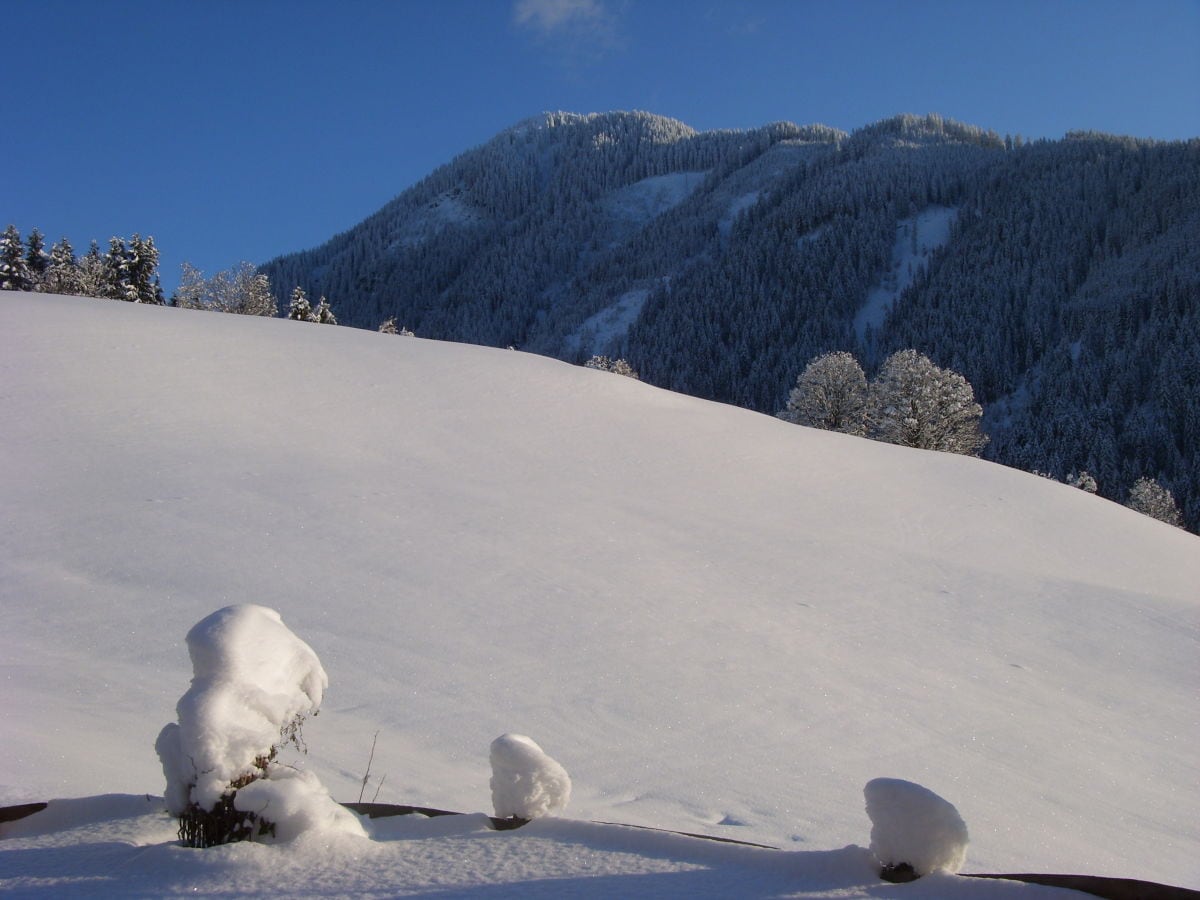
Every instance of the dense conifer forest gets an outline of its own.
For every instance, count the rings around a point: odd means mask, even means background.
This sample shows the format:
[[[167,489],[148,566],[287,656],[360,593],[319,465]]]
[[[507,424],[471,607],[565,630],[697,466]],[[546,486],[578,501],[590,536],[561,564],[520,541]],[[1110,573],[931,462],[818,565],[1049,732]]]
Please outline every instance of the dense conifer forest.
[[[779,123],[746,132],[697,132],[680,122],[644,113],[553,114],[519,124],[434,172],[359,225],[320,247],[276,259],[263,267],[283,309],[294,285],[335,304],[341,324],[372,328],[390,320],[420,336],[526,349],[581,363],[597,353],[625,359],[650,383],[771,413],[780,410],[808,361],[825,352],[848,351],[873,375],[889,354],[908,347],[967,377],[984,409],[985,457],[1063,479],[1087,470],[1104,496],[1123,502],[1139,477],[1158,481],[1176,495],[1192,531],[1200,522],[1200,140],[1164,143],[1090,133],[1031,143],[933,116],[899,116],[848,134],[830,128]]]

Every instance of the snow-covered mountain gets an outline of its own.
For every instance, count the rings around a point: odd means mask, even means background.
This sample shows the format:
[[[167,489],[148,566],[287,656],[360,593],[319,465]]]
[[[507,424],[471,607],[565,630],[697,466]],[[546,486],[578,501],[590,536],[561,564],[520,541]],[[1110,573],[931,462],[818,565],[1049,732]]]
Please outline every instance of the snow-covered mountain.
[[[154,800],[81,801],[60,806],[60,826],[0,841],[0,888],[22,894],[243,891],[284,894],[409,893],[620,894],[781,896],[880,896],[857,849],[868,842],[862,787],[878,775],[917,781],[956,804],[972,834],[967,871],[1066,871],[1140,878],[1200,888],[1200,762],[1197,758],[1200,539],[1097,497],[982,460],[906,449],[809,429],[536,355],[285,321],[44,295],[0,294],[0,467],[3,714],[0,718],[0,803],[163,792],[154,740],[191,678],[183,634],[216,608],[243,601],[272,607],[318,653],[331,681],[321,714],[306,726],[307,765],[340,800],[355,800],[378,731],[367,799],[488,812],[488,744],[507,731],[530,735],[571,773],[569,817],[701,832],[782,846],[786,855],[611,833],[576,822],[544,822],[507,840],[478,822],[380,825],[373,842],[181,851]],[[996,895],[1003,887],[949,878],[927,884],[922,897]]]
[[[888,352],[911,347],[966,376],[987,411],[988,458],[1061,478],[1084,469],[1096,477],[1102,495],[1122,502],[1138,477],[1158,478],[1176,495],[1192,531],[1200,526],[1200,140],[1164,143],[1088,133],[1029,143],[933,116],[899,116],[846,134],[830,128],[779,123],[748,131],[696,132],[683,123],[645,113],[555,114],[521,124],[438,169],[354,228],[317,247],[264,265],[282,301],[295,284],[330,298],[342,323],[373,329],[391,316],[420,336],[526,349],[578,363],[593,353],[627,357],[645,380],[670,389],[774,413],[809,359],[832,350],[852,351],[870,371]]]

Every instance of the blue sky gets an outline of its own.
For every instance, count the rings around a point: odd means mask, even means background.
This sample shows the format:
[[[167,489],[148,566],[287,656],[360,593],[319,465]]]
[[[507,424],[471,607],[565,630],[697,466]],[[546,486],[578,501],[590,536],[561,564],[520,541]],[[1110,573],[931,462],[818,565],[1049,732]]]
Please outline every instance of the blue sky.
[[[256,263],[314,245],[352,226],[437,166],[520,120],[546,110],[642,109],[680,119],[697,129],[754,127],[774,121],[818,122],[850,130],[898,113],[935,112],[1000,132],[1052,138],[1080,128],[1164,139],[1200,137],[1200,0],[1015,0],[787,2],[699,0],[324,0],[159,0],[113,3],[12,0],[2,8],[6,34],[6,121],[0,155],[6,173],[0,220],[69,239],[81,253],[91,238],[153,234],[162,250],[162,280],[172,288],[185,258],[209,274],[244,259]]]

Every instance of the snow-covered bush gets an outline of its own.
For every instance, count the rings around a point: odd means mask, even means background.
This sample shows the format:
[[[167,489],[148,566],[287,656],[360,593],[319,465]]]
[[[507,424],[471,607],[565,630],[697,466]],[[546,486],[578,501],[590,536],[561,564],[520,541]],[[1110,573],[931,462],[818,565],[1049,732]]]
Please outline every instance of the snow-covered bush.
[[[601,355],[594,355],[583,365],[588,368],[611,372],[635,379],[640,380],[637,372],[628,361],[622,358],[614,359]]]
[[[313,774],[277,762],[278,752],[290,742],[302,751],[301,726],[307,716],[316,714],[329,680],[314,651],[284,625],[277,611],[248,604],[222,608],[197,623],[186,636],[194,673],[190,687],[177,704],[178,722],[163,727],[155,746],[164,769],[168,810],[180,819],[180,839],[191,846],[204,847],[239,840],[288,840],[311,828],[365,834],[353,815],[332,800]]]
[[[1169,490],[1153,479],[1142,477],[1135,482],[1130,491],[1126,505],[1130,508],[1143,514],[1177,527],[1183,527],[1183,518],[1175,499]]]
[[[564,810],[570,800],[571,782],[565,769],[547,754],[531,739],[523,735],[508,733],[496,738],[490,745],[490,760],[492,769],[491,786],[495,816],[502,818],[532,819],[556,814]]]
[[[1098,484],[1095,478],[1087,470],[1083,470],[1077,473],[1073,472],[1067,476],[1066,483],[1071,486],[1075,487],[1088,493],[1094,494],[1098,492]]]
[[[964,863],[968,841],[967,828],[954,805],[923,786],[902,779],[878,778],[867,783],[864,789],[867,813],[872,823],[870,849],[880,864],[885,875],[910,866],[916,877],[939,871],[958,872]]]
[[[395,318],[391,317],[379,325],[379,333],[402,335],[400,336],[415,336],[412,331],[402,326],[398,326]]]

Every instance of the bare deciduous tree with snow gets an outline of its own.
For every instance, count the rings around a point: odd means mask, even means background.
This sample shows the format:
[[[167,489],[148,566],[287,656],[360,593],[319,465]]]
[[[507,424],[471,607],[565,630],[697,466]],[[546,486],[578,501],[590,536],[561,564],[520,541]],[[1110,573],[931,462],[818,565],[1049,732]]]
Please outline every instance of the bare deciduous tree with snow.
[[[982,408],[975,400],[972,387],[961,374],[939,367],[916,350],[908,349],[893,353],[886,361],[869,391],[870,436],[882,441],[911,447],[976,455],[988,441],[980,426]]]
[[[812,359],[798,378],[785,407],[778,415],[783,420],[797,424],[856,435],[865,434],[868,390],[867,381],[861,366],[851,354],[846,352],[832,352]]]
[[[176,295],[176,305],[184,308],[205,309],[221,312],[257,316],[274,316],[278,311],[267,276],[258,272],[250,262],[242,262],[205,280],[201,272],[186,261],[182,266],[182,275]]]
[[[1147,477],[1142,477],[1135,482],[1130,491],[1126,505],[1138,512],[1177,527],[1183,527],[1183,517],[1172,493],[1156,481]]]

